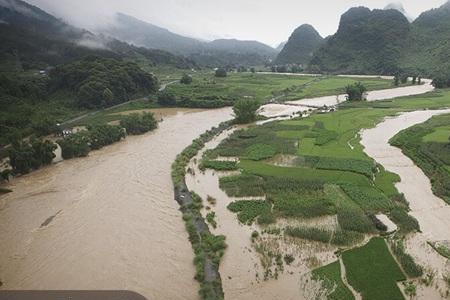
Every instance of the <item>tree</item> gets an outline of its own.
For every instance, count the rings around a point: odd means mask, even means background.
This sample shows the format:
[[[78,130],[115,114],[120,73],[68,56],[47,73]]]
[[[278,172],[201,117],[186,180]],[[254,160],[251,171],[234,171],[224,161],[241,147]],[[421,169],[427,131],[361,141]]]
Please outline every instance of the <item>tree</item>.
[[[394,84],[395,86],[399,86],[400,82],[400,76],[399,75],[395,75],[394,78]]]
[[[173,94],[166,91],[161,91],[163,92],[158,93],[157,100],[158,104],[162,105],[163,106],[175,106],[177,102],[176,100],[176,96]]]
[[[225,69],[223,68],[218,68],[215,72],[215,77],[227,77],[227,73]]]
[[[180,81],[181,84],[187,84],[185,85],[191,84],[193,80],[192,76],[191,76],[187,74],[183,74],[183,75]]]
[[[236,123],[241,124],[250,123],[255,121],[257,116],[257,111],[260,105],[258,101],[256,100],[240,99],[242,100],[238,100],[234,103],[233,110],[233,111],[235,115],[235,119]]]
[[[53,118],[42,114],[38,114],[33,120],[31,125],[35,133],[39,136],[45,136],[50,134],[58,132],[58,128],[56,120]]]
[[[157,122],[152,113],[144,113],[140,114],[134,113],[123,118],[120,122],[120,126],[126,129],[128,134],[137,135],[142,134],[157,128]]]
[[[253,67],[252,66],[250,70],[251,72],[252,73],[256,73],[256,69]]]
[[[350,101],[360,101],[365,100],[365,94],[367,90],[365,86],[360,82],[358,82],[347,86],[346,88],[347,100]]]

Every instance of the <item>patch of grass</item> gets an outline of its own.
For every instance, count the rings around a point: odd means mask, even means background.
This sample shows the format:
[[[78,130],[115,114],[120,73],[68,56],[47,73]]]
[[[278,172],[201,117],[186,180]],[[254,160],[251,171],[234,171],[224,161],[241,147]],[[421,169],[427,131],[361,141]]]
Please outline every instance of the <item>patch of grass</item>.
[[[312,272],[314,280],[321,280],[327,290],[335,290],[328,296],[328,300],[351,300],[355,298],[352,293],[342,280],[340,266],[339,262],[335,262],[328,265],[316,269]]]
[[[236,170],[238,169],[237,162],[233,161],[226,161],[206,160],[202,160],[199,167],[202,170],[209,169],[213,169],[219,171],[229,171]]]
[[[221,177],[219,180],[219,185],[221,189],[225,191],[228,196],[233,197],[263,196],[265,195],[264,188],[264,182],[261,177],[249,174],[242,174],[233,176]]]
[[[415,262],[412,256],[407,253],[406,252],[403,240],[392,240],[390,243],[392,251],[397,258],[404,271],[409,277],[414,278],[419,277],[423,275],[423,268]]]
[[[338,229],[334,231],[328,229],[315,227],[307,227],[302,226],[298,227],[287,227],[285,230],[285,234],[294,237],[314,241],[342,246],[350,246],[362,241],[364,237],[362,234],[355,232],[347,231]]]
[[[213,228],[217,228],[217,223],[215,219],[216,214],[214,213],[216,212],[208,212],[206,216],[206,220]]]
[[[308,168],[294,167],[280,167],[267,164],[266,163],[244,160],[239,163],[239,167],[243,169],[248,173],[261,176],[289,177],[298,180],[308,181],[315,180],[323,181],[333,183],[352,182],[360,186],[370,186],[370,182],[368,178],[362,175],[351,172],[330,170],[321,170]]]
[[[397,207],[392,210],[389,214],[390,219],[399,226],[399,233],[402,234],[406,234],[412,232],[420,231],[420,227],[418,221],[413,217],[406,212],[403,208]]]
[[[296,162],[297,165],[302,166],[319,169],[328,170],[334,170],[349,171],[357,173],[362,174],[370,178],[373,176],[374,163],[370,161],[366,160],[362,160],[343,158],[330,157],[310,156],[299,156]]]
[[[236,201],[231,203],[226,207],[232,212],[237,213],[238,219],[241,223],[249,225],[253,223],[256,218],[262,215],[271,213],[271,205],[267,201],[251,200],[244,200],[240,201]]]
[[[383,192],[386,196],[391,197],[392,197],[398,194],[398,192],[395,186],[395,183],[399,182],[400,178],[397,174],[386,171],[381,165],[377,165],[379,171],[375,175],[375,186]]]
[[[391,200],[385,195],[377,189],[369,186],[357,186],[353,184],[341,184],[340,186],[347,195],[365,211],[367,212],[388,211],[393,208],[393,204]]]
[[[429,245],[437,252],[442,256],[448,259],[450,259],[450,249],[447,247],[438,243],[434,242],[428,242]]]
[[[404,298],[396,283],[407,279],[390,253],[385,241],[381,238],[372,238],[366,246],[349,250],[342,253],[342,257],[346,270],[348,281],[362,295],[363,299],[376,300],[378,299],[383,300],[387,299],[394,300],[403,300]]]
[[[276,153],[277,152],[275,148],[273,146],[264,144],[255,144],[248,147],[245,152],[245,158],[251,160],[257,161],[273,157]]]

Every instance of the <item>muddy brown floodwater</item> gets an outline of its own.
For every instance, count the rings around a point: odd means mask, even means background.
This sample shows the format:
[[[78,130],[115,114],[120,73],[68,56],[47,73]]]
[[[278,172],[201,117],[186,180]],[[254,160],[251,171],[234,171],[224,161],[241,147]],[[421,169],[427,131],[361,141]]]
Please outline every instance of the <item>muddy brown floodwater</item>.
[[[124,289],[136,291],[151,299],[198,299],[198,285],[194,278],[193,254],[177,202],[174,201],[170,170],[176,155],[207,129],[231,118],[231,108],[204,111],[186,110],[176,114],[170,112],[155,132],[136,137],[128,137],[126,141],[109,146],[101,150],[92,152],[87,158],[67,160],[13,180],[8,186],[15,192],[0,197],[0,279],[3,283],[1,289]]]

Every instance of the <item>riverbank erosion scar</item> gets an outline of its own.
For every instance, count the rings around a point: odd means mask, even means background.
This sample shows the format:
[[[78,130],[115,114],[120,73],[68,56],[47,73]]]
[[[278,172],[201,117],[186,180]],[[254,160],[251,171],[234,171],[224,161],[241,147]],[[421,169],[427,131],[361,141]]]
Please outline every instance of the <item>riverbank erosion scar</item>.
[[[217,127],[215,127],[201,135],[198,139],[194,140],[191,145],[184,149],[177,157],[172,166],[172,178],[174,186],[174,196],[180,207],[191,244],[195,254],[194,262],[196,269],[195,279],[200,283],[200,288],[199,293],[202,299],[223,299],[224,295],[219,270],[219,263],[226,247],[224,236],[216,236],[211,233],[208,226],[202,216],[200,209],[203,207],[201,198],[196,194],[189,191],[185,181],[186,170],[189,162],[204,146],[206,142],[210,141],[217,135],[229,128],[232,122],[223,122]]]

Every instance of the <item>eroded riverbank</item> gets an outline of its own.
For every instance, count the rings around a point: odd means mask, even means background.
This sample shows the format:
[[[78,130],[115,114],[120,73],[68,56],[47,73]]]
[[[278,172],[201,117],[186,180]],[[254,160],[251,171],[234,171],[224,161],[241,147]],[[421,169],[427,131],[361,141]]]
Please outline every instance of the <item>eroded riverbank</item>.
[[[216,110],[183,112],[172,116],[167,116],[156,131],[142,136],[128,138],[126,142],[121,142],[92,153],[86,158],[70,160],[42,169],[12,181],[7,187],[15,192],[0,197],[0,240],[5,241],[0,246],[0,279],[3,283],[2,289],[124,289],[136,291],[151,299],[198,299],[198,284],[193,278],[195,271],[192,262],[193,254],[177,203],[174,201],[170,167],[177,154],[193,140],[206,130],[232,117],[230,108]],[[52,216],[51,222],[40,228],[42,224]]]

